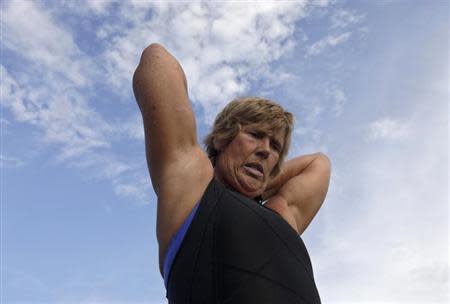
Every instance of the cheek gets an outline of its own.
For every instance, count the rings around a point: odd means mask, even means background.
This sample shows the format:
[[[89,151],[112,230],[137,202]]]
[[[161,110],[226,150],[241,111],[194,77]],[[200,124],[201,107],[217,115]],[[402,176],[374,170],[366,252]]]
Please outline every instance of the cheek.
[[[245,154],[246,154],[253,150],[252,149],[251,145],[248,143],[242,142],[238,142],[234,147],[232,154],[234,159],[239,161],[245,158]]]
[[[271,169],[273,169],[276,165],[279,160],[279,156],[277,155],[273,155],[271,159]]]
[[[241,161],[241,150],[239,146],[240,145],[237,145],[232,148],[234,149],[229,150],[225,158],[224,159],[224,164],[226,168],[229,172],[234,171]]]

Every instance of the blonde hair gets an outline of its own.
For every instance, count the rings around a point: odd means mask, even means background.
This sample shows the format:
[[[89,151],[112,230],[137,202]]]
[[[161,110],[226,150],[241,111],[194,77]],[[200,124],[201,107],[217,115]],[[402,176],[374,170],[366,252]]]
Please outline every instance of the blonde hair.
[[[280,105],[273,101],[258,97],[245,97],[232,100],[217,116],[213,125],[213,129],[210,134],[206,136],[204,142],[208,156],[214,165],[219,152],[215,147],[214,142],[222,142],[226,146],[232,141],[239,132],[243,126],[251,125],[260,130],[269,134],[273,132],[281,131],[285,132],[284,144],[280,152],[278,162],[271,173],[272,176],[276,176],[280,171],[282,162],[287,154],[290,144],[294,119],[292,114],[284,110]]]

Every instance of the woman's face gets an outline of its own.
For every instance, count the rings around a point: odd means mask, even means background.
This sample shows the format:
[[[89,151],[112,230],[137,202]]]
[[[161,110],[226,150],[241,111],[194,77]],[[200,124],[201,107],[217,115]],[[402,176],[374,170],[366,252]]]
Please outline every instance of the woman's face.
[[[215,177],[224,184],[232,188],[236,191],[248,197],[253,198],[261,195],[264,191],[270,178],[270,174],[277,163],[284,144],[284,132],[281,131],[271,134],[258,130],[255,126],[249,125],[243,127],[233,140],[226,146],[222,148],[218,147],[219,154],[216,160],[215,169]]]

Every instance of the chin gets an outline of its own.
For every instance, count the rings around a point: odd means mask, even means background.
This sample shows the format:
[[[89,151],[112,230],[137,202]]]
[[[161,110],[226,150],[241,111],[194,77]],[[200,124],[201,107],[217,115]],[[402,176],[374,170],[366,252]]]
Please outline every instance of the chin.
[[[241,186],[243,185],[240,185],[239,190],[240,193],[252,199],[259,196],[263,194],[265,189],[265,186],[252,188]]]
[[[223,175],[216,171],[215,177],[226,186],[243,195],[249,198],[253,199],[263,194],[265,189],[266,185],[264,181],[256,180],[244,173],[239,173],[235,175]]]

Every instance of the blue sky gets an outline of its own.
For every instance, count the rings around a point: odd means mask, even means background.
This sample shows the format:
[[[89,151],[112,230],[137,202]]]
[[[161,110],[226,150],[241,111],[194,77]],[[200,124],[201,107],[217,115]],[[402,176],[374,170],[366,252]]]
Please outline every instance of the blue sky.
[[[290,157],[320,151],[328,155],[334,165],[328,198],[303,237],[312,259],[317,285],[324,303],[447,303],[449,299],[448,110],[449,90],[449,5],[447,1],[323,1],[227,3],[168,3],[101,1],[3,1],[1,9],[1,299],[3,303],[165,303],[165,291],[157,266],[157,244],[155,234],[156,201],[147,172],[144,150],[142,123],[131,89],[131,78],[142,51],[149,43],[158,42],[166,46],[179,60],[187,74],[190,98],[196,115],[199,141],[206,135],[217,112],[235,96],[260,95],[276,100],[297,116]]]

